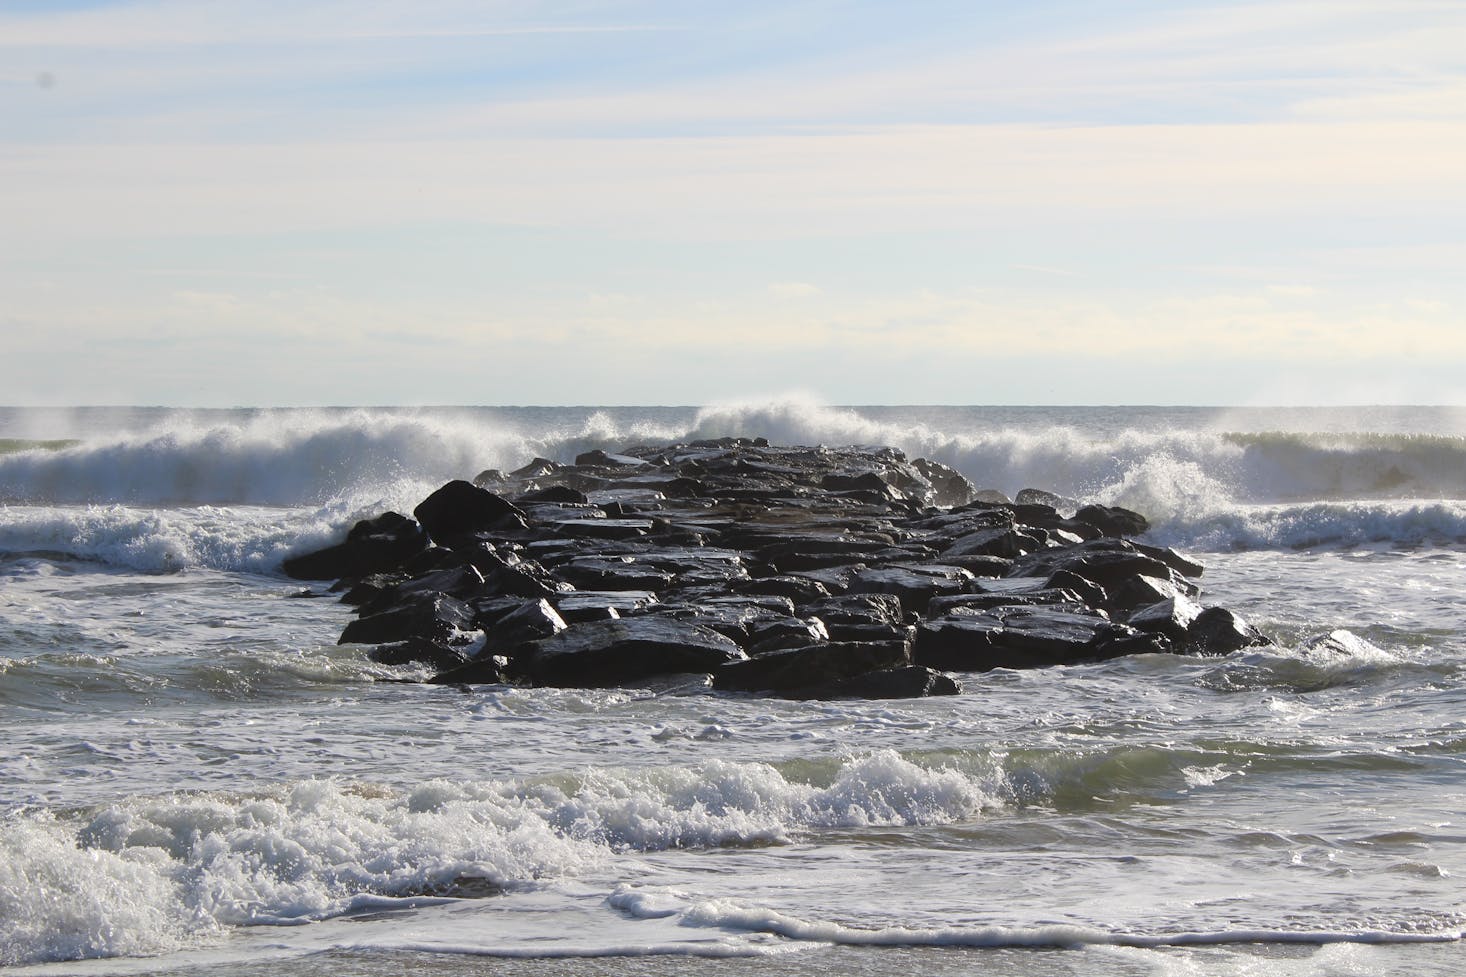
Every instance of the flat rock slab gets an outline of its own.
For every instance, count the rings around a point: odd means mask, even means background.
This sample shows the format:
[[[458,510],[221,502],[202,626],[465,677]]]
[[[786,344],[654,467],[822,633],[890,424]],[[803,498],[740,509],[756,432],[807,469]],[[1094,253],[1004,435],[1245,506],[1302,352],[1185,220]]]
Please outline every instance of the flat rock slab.
[[[568,687],[598,687],[622,685],[652,675],[671,673],[712,672],[726,663],[743,660],[747,657],[733,640],[704,626],[663,617],[646,616],[617,620],[582,623],[528,647],[521,666],[534,684]]]
[[[970,615],[955,615],[924,623],[918,627],[914,651],[915,663],[942,670],[963,671],[987,671],[998,668],[1023,669],[1083,663],[1138,653],[1171,651],[1169,643],[1156,635],[1147,635],[1099,616],[1032,606],[1000,607]]]

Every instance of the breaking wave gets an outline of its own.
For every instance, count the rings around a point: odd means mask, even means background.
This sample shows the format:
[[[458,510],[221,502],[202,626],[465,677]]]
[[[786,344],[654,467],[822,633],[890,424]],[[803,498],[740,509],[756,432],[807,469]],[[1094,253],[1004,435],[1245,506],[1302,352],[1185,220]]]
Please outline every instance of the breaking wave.
[[[913,410],[839,408],[795,399],[704,408],[412,409],[290,410],[160,414],[151,427],[75,441],[17,442],[0,457],[0,501],[11,505],[0,547],[5,552],[48,549],[155,570],[190,564],[254,570],[280,556],[275,530],[244,546],[171,533],[152,507],[308,507],[324,535],[359,513],[391,507],[407,510],[441,482],[492,468],[511,470],[539,455],[566,462],[590,448],[730,436],[766,437],[774,443],[886,445],[951,465],[979,486],[1012,494],[1031,485],[1077,500],[1123,505],[1147,514],[1163,542],[1205,549],[1454,542],[1466,539],[1466,438],[1436,434],[1211,430],[1202,424],[1162,426],[1140,409],[1101,430],[1074,421],[1080,411],[1032,411],[1021,420],[995,408]],[[27,521],[15,512],[37,506],[82,507]]]

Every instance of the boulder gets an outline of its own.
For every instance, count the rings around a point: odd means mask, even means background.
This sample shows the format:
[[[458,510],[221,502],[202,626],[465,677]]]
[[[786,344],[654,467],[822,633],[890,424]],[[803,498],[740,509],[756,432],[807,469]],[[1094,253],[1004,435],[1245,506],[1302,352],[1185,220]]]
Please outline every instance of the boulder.
[[[442,545],[448,545],[458,538],[475,532],[491,530],[508,522],[523,525],[525,514],[517,506],[495,494],[464,480],[453,480],[436,490],[414,509],[414,515],[432,539]]]
[[[387,512],[374,518],[357,522],[348,533],[345,542],[284,560],[282,567],[286,575],[296,579],[315,580],[330,580],[348,577],[362,577],[395,569],[428,547],[428,537],[418,523],[395,512]]]
[[[1107,536],[1116,537],[1139,535],[1149,530],[1149,522],[1140,514],[1128,509],[1098,505],[1090,505],[1079,508],[1074,514],[1074,518],[1094,526]]]
[[[527,647],[522,656],[522,670],[537,685],[595,687],[623,685],[660,673],[713,672],[722,664],[747,658],[741,649],[729,638],[700,625],[654,616],[643,616],[618,620],[582,623]]]
[[[1271,644],[1268,638],[1238,615],[1222,607],[1211,607],[1200,612],[1189,624],[1187,630],[1187,649],[1196,654],[1207,655],[1224,655],[1250,647],[1257,647]]]
[[[448,644],[454,636],[474,629],[475,617],[473,610],[460,600],[441,594],[418,594],[382,612],[359,618],[349,623],[338,640],[338,644],[390,644],[416,637]]]
[[[998,668],[1021,669],[1085,663],[1138,653],[1171,651],[1167,640],[1156,635],[1148,635],[1093,614],[1082,614],[1036,606],[997,607],[977,614],[945,617],[918,625],[914,651],[915,663],[946,671],[986,671]]]

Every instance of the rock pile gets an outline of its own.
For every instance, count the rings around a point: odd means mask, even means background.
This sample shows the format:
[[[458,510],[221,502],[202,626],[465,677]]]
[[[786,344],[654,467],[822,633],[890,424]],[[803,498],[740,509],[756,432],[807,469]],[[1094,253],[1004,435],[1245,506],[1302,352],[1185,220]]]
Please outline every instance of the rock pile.
[[[953,469],[888,448],[776,447],[761,439],[724,439],[580,455],[572,466],[539,459],[508,475],[495,471],[442,486],[407,516],[390,512],[355,525],[343,543],[285,561],[284,572],[299,579],[338,579],[343,601],[359,609],[339,641],[373,645],[371,657],[388,664],[427,663],[437,683],[520,683],[548,686],[614,686],[672,673],[710,674],[713,689],[803,698],[916,696],[959,692],[953,673],[1074,664],[1139,653],[1222,654],[1267,640],[1226,609],[1198,605],[1200,565],[1174,551],[1129,539],[1146,531],[1145,518],[1125,509],[1090,505],[1064,515],[1065,499],[1031,490],[1014,501],[975,488]]]

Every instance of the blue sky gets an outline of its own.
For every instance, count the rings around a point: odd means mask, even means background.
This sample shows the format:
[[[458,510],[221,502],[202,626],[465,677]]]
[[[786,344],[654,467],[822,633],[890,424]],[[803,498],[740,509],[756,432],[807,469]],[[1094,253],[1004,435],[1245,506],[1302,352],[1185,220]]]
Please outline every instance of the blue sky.
[[[0,4],[0,331],[0,401],[23,404],[694,403],[799,391],[835,403],[1466,403],[1466,6],[1456,2],[1080,3],[561,3],[155,0]]]

